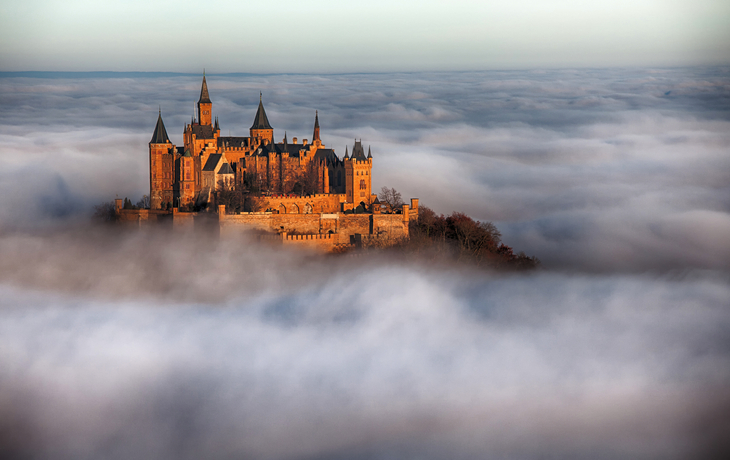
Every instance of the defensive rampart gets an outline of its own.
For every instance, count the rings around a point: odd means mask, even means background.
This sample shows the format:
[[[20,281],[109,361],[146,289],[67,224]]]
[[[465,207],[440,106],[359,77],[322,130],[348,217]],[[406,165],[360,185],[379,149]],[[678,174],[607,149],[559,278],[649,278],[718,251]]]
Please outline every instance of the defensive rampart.
[[[399,214],[367,213],[336,212],[330,213],[303,213],[255,212],[227,214],[224,206],[218,206],[218,213],[203,212],[199,213],[189,212],[150,210],[145,209],[127,210],[121,208],[121,200],[117,200],[117,217],[120,222],[143,227],[147,225],[163,223],[169,225],[176,231],[189,231],[201,229],[215,229],[221,236],[232,237],[244,233],[253,233],[263,241],[274,242],[287,246],[305,247],[325,251],[337,251],[364,243],[390,244],[408,236],[410,221],[418,217],[418,199],[412,199],[410,206],[404,204]],[[283,201],[284,205],[296,203],[293,196],[290,201]]]

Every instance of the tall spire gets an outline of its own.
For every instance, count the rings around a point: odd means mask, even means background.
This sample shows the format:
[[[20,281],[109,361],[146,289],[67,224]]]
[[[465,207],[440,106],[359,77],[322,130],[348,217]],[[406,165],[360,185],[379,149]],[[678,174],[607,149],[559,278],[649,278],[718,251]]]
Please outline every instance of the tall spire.
[[[199,104],[202,103],[212,103],[210,99],[206,80],[204,73],[202,84],[200,98],[198,102]]]
[[[216,115],[215,120],[215,125],[214,129],[217,130],[221,129],[219,127],[218,117]]]
[[[320,128],[318,118],[318,111],[316,111],[315,114],[315,119],[313,137],[313,142],[316,141],[320,140]]]
[[[371,151],[370,149],[370,145],[368,148],[368,153],[367,157],[368,159],[372,159]]]
[[[262,93],[260,93],[260,101],[253,125],[252,124],[251,129],[273,129],[270,124],[267,117],[262,101]]]
[[[169,138],[164,125],[163,121],[161,117],[161,107],[158,113],[158,118],[154,132],[152,138],[150,142],[152,144],[164,144],[169,142]]]
[[[346,144],[345,154],[343,158],[343,160],[345,160],[349,159],[348,152],[348,148]]]

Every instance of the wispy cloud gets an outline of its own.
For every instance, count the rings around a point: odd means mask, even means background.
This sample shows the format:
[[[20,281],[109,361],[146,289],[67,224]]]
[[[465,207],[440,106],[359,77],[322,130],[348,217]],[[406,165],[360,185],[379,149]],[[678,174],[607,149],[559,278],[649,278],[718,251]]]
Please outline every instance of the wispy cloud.
[[[496,456],[540,458],[547,454],[579,459],[600,452],[603,458],[686,458],[722,448],[722,437],[712,431],[728,421],[728,295],[727,276],[572,276],[545,272],[524,276],[501,276],[435,267],[427,269],[373,259],[312,259],[262,248],[252,251],[239,241],[200,244],[200,236],[72,234],[2,238],[0,329],[2,356],[0,403],[11,452],[59,458],[133,457],[180,458],[257,456],[263,458],[492,458]]]
[[[373,147],[375,188],[391,186],[440,212],[462,211],[497,224],[507,244],[542,259],[545,270],[515,277],[383,257],[327,258],[277,251],[240,239],[219,241],[205,234],[99,231],[84,224],[93,204],[120,196],[135,199],[147,192],[147,146],[160,105],[168,131],[179,144],[199,90],[199,77],[69,78],[0,77],[0,115],[0,389],[0,442],[10,455],[64,458],[522,458],[698,458],[727,452],[729,286],[730,234],[728,69],[684,69],[398,74],[210,76],[207,81],[224,134],[246,135],[261,91],[277,137],[311,137],[314,110],[319,110],[323,141],[341,154],[354,137]]]

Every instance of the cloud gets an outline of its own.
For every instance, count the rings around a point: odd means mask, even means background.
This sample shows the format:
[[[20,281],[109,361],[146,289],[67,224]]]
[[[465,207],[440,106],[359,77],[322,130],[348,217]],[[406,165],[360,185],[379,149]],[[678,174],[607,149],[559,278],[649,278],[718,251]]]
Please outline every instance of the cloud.
[[[437,266],[426,268],[374,258],[317,258],[259,247],[236,240],[200,244],[202,235],[75,232],[1,237],[3,291],[0,300],[0,410],[12,453],[61,458],[181,458],[254,456],[261,458],[491,458],[495,456],[541,458],[546,454],[582,459],[599,451],[604,458],[684,458],[719,449],[728,408],[728,291],[727,274],[692,272],[677,276],[578,276],[541,272],[526,276],[503,276]]]
[[[14,456],[70,458],[242,458],[544,458],[677,458],[721,456],[727,449],[728,379],[728,271],[730,222],[727,95],[730,90],[724,68],[320,75],[209,75],[209,90],[224,134],[247,134],[261,90],[277,138],[310,137],[314,110],[319,110],[323,141],[342,155],[354,137],[373,147],[375,190],[386,184],[442,213],[460,211],[497,224],[507,244],[541,259],[546,270],[525,276],[502,276],[456,267],[377,257],[327,258],[270,250],[242,239],[220,242],[207,234],[129,233],[89,228],[85,220],[94,204],[127,195],[134,201],[147,191],[147,146],[160,106],[169,133],[177,144],[199,92],[199,76],[52,78],[4,75],[0,79],[0,116],[0,348],[0,446]]]

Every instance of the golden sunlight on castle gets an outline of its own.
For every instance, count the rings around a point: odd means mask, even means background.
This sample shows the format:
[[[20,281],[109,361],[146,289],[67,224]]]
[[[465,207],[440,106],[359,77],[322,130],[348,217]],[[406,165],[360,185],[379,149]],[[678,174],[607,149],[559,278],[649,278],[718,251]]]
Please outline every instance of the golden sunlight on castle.
[[[197,117],[183,128],[183,146],[176,146],[170,141],[160,111],[149,146],[150,186],[149,209],[122,209],[121,200],[116,201],[117,218],[124,222],[136,222],[141,226],[151,221],[170,222],[176,227],[191,228],[211,220],[212,213],[217,212],[220,232],[248,229],[259,230],[261,238],[332,250],[369,240],[391,241],[408,236],[408,223],[418,215],[418,199],[411,199],[410,205],[403,205],[396,209],[378,200],[377,195],[372,193],[372,156],[369,147],[366,155],[361,142],[356,140],[350,154],[346,146],[342,159],[322,142],[317,111],[311,140],[294,137],[290,143],[286,134],[280,142],[274,141],[274,130],[267,117],[261,96],[248,136],[222,136],[217,117],[213,118],[213,106],[204,75],[197,107]],[[226,205],[226,199],[237,193],[248,205],[245,213]]]

